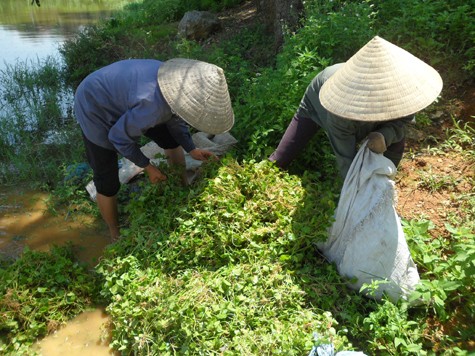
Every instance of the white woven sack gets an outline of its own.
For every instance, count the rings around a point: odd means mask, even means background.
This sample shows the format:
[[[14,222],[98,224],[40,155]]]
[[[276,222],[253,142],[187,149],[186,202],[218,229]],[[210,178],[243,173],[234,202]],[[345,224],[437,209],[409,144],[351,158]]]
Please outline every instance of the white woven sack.
[[[335,263],[341,275],[358,280],[349,286],[359,290],[364,283],[369,284],[373,281],[387,281],[387,283],[381,283],[372,297],[379,300],[385,292],[394,302],[401,297],[407,297],[419,281],[419,276],[417,268],[412,259],[401,225],[400,220],[394,207],[395,196],[394,183],[392,179],[397,169],[392,162],[381,154],[377,154],[368,149],[365,142],[358,152],[351,166],[344,183],[335,216],[335,221],[329,231],[329,236],[326,242],[319,245],[321,251],[330,261]]]

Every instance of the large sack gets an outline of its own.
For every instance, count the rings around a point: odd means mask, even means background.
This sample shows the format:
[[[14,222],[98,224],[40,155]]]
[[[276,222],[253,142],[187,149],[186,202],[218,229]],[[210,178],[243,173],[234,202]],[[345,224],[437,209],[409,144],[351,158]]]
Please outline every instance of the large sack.
[[[373,297],[380,300],[383,293],[387,293],[390,299],[395,301],[402,297],[407,297],[419,281],[419,274],[410,254],[398,215],[395,209],[395,193],[393,177],[396,172],[396,168],[392,162],[381,154],[377,154],[369,150],[364,143],[355,157],[345,180],[336,212],[335,221],[331,227],[327,241],[318,245],[322,252],[330,261],[335,263],[341,275],[351,278],[356,278],[356,282],[349,284],[353,289],[360,289],[363,284],[369,284],[374,281],[388,281],[379,285]]]

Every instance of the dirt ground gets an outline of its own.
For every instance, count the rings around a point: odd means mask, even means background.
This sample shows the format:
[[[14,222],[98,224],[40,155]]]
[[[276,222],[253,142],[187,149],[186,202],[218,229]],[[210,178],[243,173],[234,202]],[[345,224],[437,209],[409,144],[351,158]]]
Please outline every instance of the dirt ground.
[[[453,126],[453,118],[475,127],[475,87],[471,86],[459,94],[455,93],[453,97],[438,104],[438,108],[432,115],[432,121],[430,126],[420,129],[412,128],[408,134],[408,138],[405,155],[398,170],[396,181],[396,187],[398,198],[397,210],[400,215],[407,219],[427,219],[433,222],[435,227],[431,232],[431,236],[447,237],[448,233],[444,224],[466,219],[464,209],[466,202],[463,197],[475,195],[475,162],[467,157],[466,152],[453,150],[438,150],[438,143],[443,142],[447,137],[447,130]]]

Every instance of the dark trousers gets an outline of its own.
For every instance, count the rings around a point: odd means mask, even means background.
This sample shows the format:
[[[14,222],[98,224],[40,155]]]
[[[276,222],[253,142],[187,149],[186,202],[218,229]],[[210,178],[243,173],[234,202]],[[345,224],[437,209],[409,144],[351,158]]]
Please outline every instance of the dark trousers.
[[[270,155],[269,160],[274,162],[279,167],[286,170],[290,164],[304,149],[313,136],[317,133],[320,128],[312,119],[295,115],[291,121],[278,146],[274,152]],[[394,143],[389,146],[384,154],[384,156],[391,160],[395,164],[396,168],[399,164],[403,154],[405,145],[405,140],[404,137],[401,141]]]

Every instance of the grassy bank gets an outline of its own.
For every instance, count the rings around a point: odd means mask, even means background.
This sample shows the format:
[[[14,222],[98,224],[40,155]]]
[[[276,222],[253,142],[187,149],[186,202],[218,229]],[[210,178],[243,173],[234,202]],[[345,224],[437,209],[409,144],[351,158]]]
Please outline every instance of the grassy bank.
[[[35,337],[46,334],[48,320],[58,320],[58,324],[99,299],[106,305],[113,324],[112,346],[124,354],[211,354],[244,355],[270,354],[307,355],[314,344],[313,333],[319,333],[321,342],[332,342],[338,350],[358,349],[369,354],[409,355],[440,354],[468,355],[473,349],[475,251],[474,242],[475,200],[473,168],[475,162],[474,129],[460,120],[451,108],[458,90],[473,83],[473,10],[462,1],[369,1],[308,1],[301,28],[296,33],[288,34],[283,49],[276,55],[257,15],[244,26],[228,21],[235,31],[218,33],[204,44],[176,38],[177,22],[186,9],[211,7],[220,11],[233,11],[217,5],[223,2],[147,1],[127,7],[118,17],[86,30],[63,47],[64,69],[50,65],[39,68],[37,83],[25,89],[24,99],[38,98],[39,103],[57,103],[63,90],[71,90],[91,71],[117,59],[189,57],[213,62],[225,69],[237,121],[231,133],[240,141],[233,154],[205,167],[198,182],[183,189],[172,176],[167,185],[143,186],[140,195],[129,201],[122,212],[127,224],[122,241],[110,246],[92,276],[79,269],[68,277],[69,284],[80,289],[71,291],[61,284],[63,267],[75,257],[53,251],[47,262],[54,270],[32,268],[35,259],[28,255],[15,264],[3,263],[0,290],[0,351],[12,354],[27,349]],[[411,51],[438,69],[446,83],[440,100],[418,115],[405,160],[407,164],[424,155],[460,162],[463,167],[473,167],[455,180],[422,169],[415,189],[437,192],[459,203],[458,213],[446,216],[444,233],[435,233],[428,211],[404,218],[404,232],[423,281],[414,296],[425,303],[413,308],[407,302],[373,301],[346,287],[346,281],[318,254],[314,243],[325,239],[342,183],[337,180],[333,155],[324,135],[317,136],[289,172],[281,172],[264,160],[278,143],[310,80],[326,65],[345,60],[376,34]],[[67,142],[80,141],[76,127],[66,127],[67,141],[59,156],[30,144],[11,147],[3,134],[0,149],[4,180],[13,169],[20,178],[40,162],[81,163],[81,147]],[[65,174],[38,173],[33,180],[53,190],[57,201],[85,200],[82,187],[71,181],[67,186],[58,185]],[[21,128],[6,126],[3,131],[17,134],[21,143],[31,130],[28,122]],[[53,121],[41,121],[33,136],[60,127]],[[56,79],[40,87],[42,69],[51,67]],[[10,93],[22,93],[15,83],[24,76],[11,75]],[[30,308],[29,322],[16,312],[18,304]],[[60,303],[41,305],[43,301],[64,295]],[[432,119],[440,111],[445,112],[446,121]],[[229,6],[251,6],[246,2],[229,2]],[[54,307],[59,319],[44,313]],[[56,276],[57,285],[48,285],[50,275]],[[23,297],[12,303],[12,291]],[[88,284],[98,279],[99,291]],[[18,262],[27,266],[20,275]],[[58,112],[38,117],[58,117]],[[32,152],[36,152],[35,161],[29,161]]]

